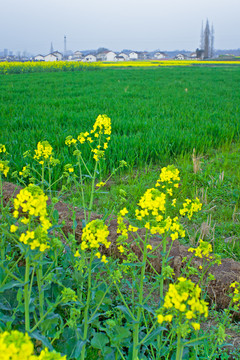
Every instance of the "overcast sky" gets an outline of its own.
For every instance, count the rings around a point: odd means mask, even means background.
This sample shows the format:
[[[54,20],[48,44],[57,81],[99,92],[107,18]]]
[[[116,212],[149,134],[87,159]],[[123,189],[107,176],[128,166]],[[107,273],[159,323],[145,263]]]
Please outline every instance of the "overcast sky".
[[[51,41],[55,50],[63,51],[64,44],[63,40],[65,34],[67,38],[67,49],[74,51],[104,47],[117,51],[124,49],[143,50],[169,50],[182,49],[194,51],[199,46],[202,21],[206,22],[207,17],[214,27],[215,33],[215,49],[223,49],[240,48],[240,0],[110,0],[1,0],[0,41],[0,50],[6,49],[32,52],[34,54],[41,53],[45,54],[50,52]]]

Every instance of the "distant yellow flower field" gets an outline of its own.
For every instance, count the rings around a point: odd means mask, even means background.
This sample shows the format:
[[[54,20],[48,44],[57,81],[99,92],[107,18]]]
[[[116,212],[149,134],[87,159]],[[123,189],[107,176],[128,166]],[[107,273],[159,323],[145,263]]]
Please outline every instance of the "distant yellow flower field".
[[[101,68],[102,67],[147,67],[166,66],[182,66],[203,65],[232,65],[232,64],[236,65],[240,65],[240,61],[208,61],[186,60],[143,60],[141,61],[129,61],[123,62],[125,61],[119,62],[104,62],[100,63]]]
[[[141,61],[132,61],[110,62],[90,62],[92,63],[84,62],[69,61],[39,62],[0,62],[0,74],[20,73],[43,72],[75,71],[79,71],[87,69],[90,70],[95,68],[106,67],[145,67],[184,66],[189,66],[202,65],[206,66],[233,65],[240,65],[240,61],[216,61],[208,61],[186,60],[143,60]]]

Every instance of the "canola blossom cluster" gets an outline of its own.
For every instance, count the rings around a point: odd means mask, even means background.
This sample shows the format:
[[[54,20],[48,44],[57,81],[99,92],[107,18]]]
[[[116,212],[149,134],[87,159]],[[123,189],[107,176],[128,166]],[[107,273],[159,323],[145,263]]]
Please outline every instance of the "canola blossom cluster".
[[[9,169],[10,169],[8,165],[9,163],[9,162],[5,160],[6,161],[0,160],[0,173],[3,173],[6,178],[9,171]]]
[[[221,259],[216,255],[212,255],[213,250],[212,249],[212,245],[207,242],[200,239],[199,244],[200,245],[196,248],[189,248],[188,251],[194,253],[194,256],[202,259],[203,258],[207,260],[207,261],[211,261],[212,264],[216,264],[221,265]]]
[[[145,228],[149,230],[151,234],[169,234],[172,240],[176,240],[180,237],[185,237],[185,232],[181,224],[180,224],[178,216],[171,217],[166,215],[169,204],[172,208],[176,208],[176,203],[177,199],[168,199],[174,195],[174,190],[178,188],[180,179],[179,174],[179,170],[173,165],[169,165],[169,166],[162,168],[158,179],[154,188],[148,189],[138,203],[139,209],[138,207],[135,211],[136,220],[145,221]],[[190,218],[192,217],[193,213],[199,211],[202,205],[198,198],[193,201],[190,200],[190,206],[188,200],[183,205],[183,210],[179,212],[182,215],[186,215]]]
[[[4,144],[0,144],[0,153],[6,153],[6,148]]]
[[[47,162],[48,162],[53,166],[54,166],[61,162],[59,160],[54,158],[53,155],[53,149],[51,145],[50,145],[48,141],[42,141],[37,143],[37,149],[34,150],[35,153],[33,157],[38,163],[42,165]]]
[[[193,200],[188,199],[187,198],[183,204],[183,208],[179,210],[180,215],[185,216],[187,216],[190,221],[194,213],[200,211],[202,207],[202,204],[201,204],[199,199],[197,198]]]
[[[35,185],[31,184],[29,186],[21,190],[14,200],[14,210],[13,215],[17,220],[23,224],[29,224],[29,229],[24,233],[22,233],[19,239],[23,244],[29,245],[32,250],[39,248],[40,251],[43,252],[50,247],[48,237],[48,230],[51,226],[48,216],[47,211],[47,201],[48,197],[44,193],[41,188]],[[18,226],[12,225],[10,231],[14,232],[18,230]],[[31,231],[30,229],[33,225],[35,229]]]
[[[82,235],[81,250],[83,250],[90,249],[90,250],[94,249],[98,250],[101,245],[104,245],[108,249],[111,244],[111,242],[107,240],[109,233],[107,225],[105,225],[103,221],[99,219],[96,219],[87,224],[86,227],[84,227]],[[100,255],[102,254],[98,251],[95,255],[97,257],[103,262],[106,264],[107,260],[105,255]],[[78,250],[77,250],[75,254],[75,258],[76,257],[80,256],[80,254]]]
[[[237,282],[233,282],[229,287],[234,289],[233,294],[231,294],[232,299],[234,306],[234,310],[237,311],[239,310],[240,306],[240,283],[236,281]]]
[[[200,330],[200,323],[193,320],[198,319],[200,315],[204,315],[206,319],[208,316],[208,303],[201,299],[200,298],[201,292],[201,288],[190,280],[183,277],[179,277],[177,283],[169,285],[169,289],[165,297],[163,307],[159,311],[157,318],[158,323],[161,324],[164,322],[171,322],[173,318],[180,319],[180,322],[184,321],[185,322],[191,324],[195,330]]]
[[[66,356],[62,357],[60,353],[54,352],[56,351],[51,352],[46,348],[42,350],[39,356],[34,355],[34,347],[28,334],[26,333],[24,334],[16,330],[12,330],[11,332],[6,331],[0,334],[0,352],[1,360],[66,360]]]
[[[124,217],[128,212],[128,210],[126,208],[126,207],[121,210],[120,211],[117,217],[117,223],[118,225],[117,230],[117,234],[120,234],[117,239],[116,241],[117,245],[117,247],[120,253],[123,254],[127,255],[127,244],[126,240],[128,239],[128,233],[131,232],[137,232],[138,230],[138,228],[129,224],[127,228],[127,224],[124,221]]]
[[[172,165],[169,165],[169,166],[162,168],[161,171],[159,178],[156,183],[155,187],[160,187],[167,190],[167,193],[172,196],[172,188],[178,188],[179,186],[180,177],[179,176],[179,170]]]
[[[9,169],[8,163],[9,165],[9,161],[5,160],[0,160],[0,174],[2,173],[6,178],[8,173],[10,168]],[[3,153],[1,154],[6,154],[6,148],[4,144],[0,144],[0,154]]]
[[[104,157],[105,150],[108,148],[108,142],[110,141],[111,129],[111,119],[105,115],[99,115],[94,123],[93,128],[90,132],[81,132],[76,139],[71,136],[68,136],[65,141],[65,144],[68,146],[75,145],[75,148],[79,142],[81,144],[88,143],[93,153],[93,159],[97,162]]]
[[[185,236],[185,232],[182,226],[179,222],[178,215],[172,218],[169,216],[166,217],[167,204],[169,201],[169,196],[172,196],[174,188],[178,188],[180,179],[179,175],[179,171],[172,165],[162,168],[160,175],[155,188],[148,189],[145,193],[140,200],[138,204],[139,208],[136,209],[135,212],[136,219],[141,221],[144,220],[145,222],[145,228],[149,230],[151,234],[164,234],[168,233],[172,240],[174,240]],[[176,198],[171,201],[171,205],[174,209],[176,206]]]

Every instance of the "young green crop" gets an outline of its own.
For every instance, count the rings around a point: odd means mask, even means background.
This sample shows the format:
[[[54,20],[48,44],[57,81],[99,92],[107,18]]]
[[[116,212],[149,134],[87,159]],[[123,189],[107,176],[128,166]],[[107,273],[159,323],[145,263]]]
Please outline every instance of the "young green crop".
[[[120,158],[126,161],[133,167],[142,167],[149,163],[166,165],[172,159],[181,154],[192,154],[193,148],[199,153],[204,153],[209,150],[239,139],[239,124],[240,120],[239,109],[240,94],[238,90],[240,78],[240,67],[214,68],[185,67],[177,68],[165,68],[129,68],[121,69],[101,68],[95,71],[56,73],[41,73],[1,76],[0,91],[0,111],[1,125],[0,142],[5,143],[20,171],[27,162],[17,154],[24,153],[28,148],[35,149],[39,139],[46,140],[54,147],[57,158],[63,163],[73,163],[73,156],[64,145],[66,135],[87,131],[91,125],[91,119],[96,118],[99,113],[106,113],[112,119],[113,129],[111,144],[103,170],[107,173],[111,169],[115,168]],[[62,170],[60,165],[53,170],[53,179],[57,179]],[[93,159],[89,165],[94,167]]]

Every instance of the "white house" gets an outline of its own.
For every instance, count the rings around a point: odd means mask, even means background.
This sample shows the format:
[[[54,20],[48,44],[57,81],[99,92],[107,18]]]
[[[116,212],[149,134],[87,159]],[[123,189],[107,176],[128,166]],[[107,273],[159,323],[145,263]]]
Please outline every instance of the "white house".
[[[132,60],[137,60],[138,58],[138,54],[135,52],[131,52],[129,55],[129,59]]]
[[[40,54],[39,54],[35,56],[34,56],[33,60],[36,61],[44,61],[44,56]]]
[[[72,54],[72,59],[75,60],[81,60],[83,58],[83,54],[79,51],[75,51],[73,55]]]
[[[117,55],[123,57],[126,62],[129,58],[130,57],[126,54],[122,52],[123,53],[118,54],[120,55]]]
[[[111,51],[108,51],[105,55],[105,60],[103,61],[115,61],[116,53]]]
[[[197,53],[196,52],[192,52],[190,55],[190,58],[193,59],[197,59]]]
[[[105,60],[106,58],[106,54],[109,52],[107,51],[104,51],[97,53],[96,56],[97,61],[107,61]]]
[[[57,56],[57,60],[59,61],[63,60],[63,54],[57,51],[54,51],[52,54]]]
[[[116,58],[116,53],[115,53],[111,51],[105,51],[101,52],[96,55],[97,61],[116,61],[115,56]]]
[[[173,58],[176,60],[185,60],[187,57],[183,54],[178,54]]]
[[[114,61],[125,61],[125,58],[123,56],[117,55],[116,55],[114,59]]]
[[[97,59],[95,58],[97,57],[91,54],[88,55],[86,55],[83,59],[82,61],[85,62],[96,62]]]
[[[154,59],[161,60],[161,59],[165,59],[166,58],[166,54],[162,52],[156,52],[154,55]]]
[[[45,56],[44,57],[44,61],[58,61],[58,59],[57,55],[51,53]]]

